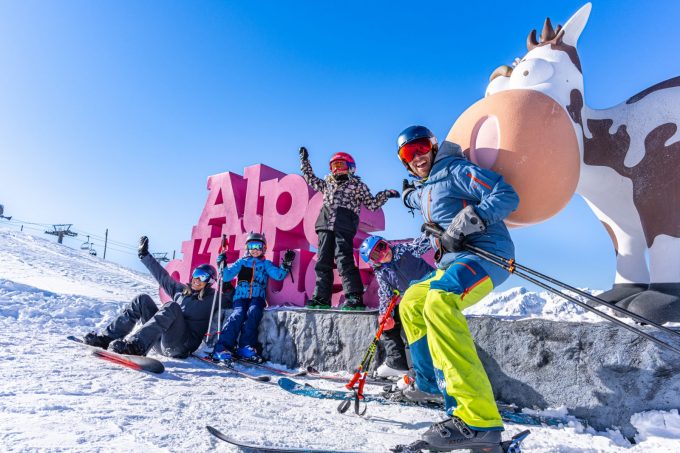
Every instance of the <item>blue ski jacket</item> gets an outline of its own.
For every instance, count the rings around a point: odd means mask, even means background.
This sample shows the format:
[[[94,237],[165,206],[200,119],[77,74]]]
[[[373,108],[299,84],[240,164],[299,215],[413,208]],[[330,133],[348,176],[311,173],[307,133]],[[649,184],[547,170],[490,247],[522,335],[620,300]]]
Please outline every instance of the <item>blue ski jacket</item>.
[[[266,295],[267,282],[270,277],[280,281],[284,279],[288,273],[286,269],[274,265],[271,261],[261,257],[255,258],[251,256],[247,256],[239,259],[230,266],[225,267],[223,274],[223,281],[228,282],[237,276],[237,283],[233,300],[259,297],[264,299]]]
[[[505,182],[501,175],[490,170],[484,169],[465,159],[459,146],[451,142],[445,142],[439,150],[429,175],[426,179],[415,182],[416,190],[409,192],[404,198],[404,203],[415,209],[419,209],[425,221],[439,224],[445,230],[457,214],[469,204],[473,205],[476,213],[485,224],[487,229],[483,232],[467,236],[467,243],[507,258],[514,258],[514,246],[503,220],[518,207],[519,198],[512,186]],[[495,286],[507,277],[507,272],[495,265],[477,257],[469,252],[464,251],[457,253],[446,253],[437,264],[439,268],[446,268],[455,260],[464,256],[477,260],[491,278]],[[433,247],[438,248],[437,239],[431,238]]]

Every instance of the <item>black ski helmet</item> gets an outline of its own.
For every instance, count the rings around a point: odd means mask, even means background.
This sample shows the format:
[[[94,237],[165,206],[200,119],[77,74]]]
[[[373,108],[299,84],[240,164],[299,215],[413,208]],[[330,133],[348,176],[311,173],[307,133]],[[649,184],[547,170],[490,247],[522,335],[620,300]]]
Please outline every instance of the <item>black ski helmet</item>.
[[[248,235],[246,239],[246,247],[249,242],[256,242],[254,241],[260,242],[264,244],[264,248],[263,252],[266,252],[267,246],[266,238],[265,238],[264,234],[260,233],[255,233],[251,231]]]
[[[398,149],[398,153],[402,146],[415,140],[423,138],[428,138],[432,144],[433,156],[436,156],[438,149],[438,143],[434,133],[426,127],[418,125],[414,125],[403,130],[399,135],[397,141]],[[408,163],[402,161],[407,170],[412,173]]]
[[[216,281],[217,279],[217,272],[215,268],[211,265],[209,264],[203,264],[198,266],[194,269],[194,273],[197,270],[201,270],[205,272],[209,275],[210,275],[210,279],[208,283],[210,284]]]

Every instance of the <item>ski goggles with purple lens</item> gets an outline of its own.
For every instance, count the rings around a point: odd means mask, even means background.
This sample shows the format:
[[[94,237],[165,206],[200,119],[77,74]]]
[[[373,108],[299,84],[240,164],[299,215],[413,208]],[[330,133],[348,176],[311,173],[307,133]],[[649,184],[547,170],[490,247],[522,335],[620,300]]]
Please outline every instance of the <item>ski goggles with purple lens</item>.
[[[192,275],[192,278],[197,278],[202,282],[207,282],[211,279],[211,275],[209,273],[202,269],[195,269]]]
[[[248,242],[246,246],[248,250],[262,250],[264,249],[264,245],[262,242],[254,241],[250,241],[252,242]]]

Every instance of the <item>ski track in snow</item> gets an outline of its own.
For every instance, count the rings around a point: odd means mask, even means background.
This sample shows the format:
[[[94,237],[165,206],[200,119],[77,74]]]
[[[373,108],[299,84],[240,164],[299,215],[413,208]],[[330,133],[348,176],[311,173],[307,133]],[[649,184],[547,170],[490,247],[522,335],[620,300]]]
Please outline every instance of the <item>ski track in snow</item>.
[[[157,285],[151,277],[38,237],[0,227],[0,361],[0,451],[126,451],[167,452],[238,451],[208,434],[204,425],[210,424],[241,439],[272,445],[344,449],[371,452],[384,452],[397,443],[411,443],[433,422],[442,418],[440,410],[371,404],[366,418],[336,413],[337,401],[314,399],[287,394],[276,387],[239,378],[194,359],[182,360],[162,358],[167,372],[158,376],[134,371],[96,359],[87,350],[64,339],[68,334],[81,335],[110,321],[130,299],[142,291],[157,296]],[[616,431],[598,433],[575,422],[564,428],[530,427],[532,433],[523,444],[524,452],[680,452],[680,416],[677,411],[655,412],[634,415],[633,423],[639,430],[638,445],[632,445]],[[585,321],[595,321],[580,309],[550,296],[515,288],[495,295],[468,310],[468,314],[490,314],[507,317],[545,317]],[[504,438],[515,434],[526,427],[507,424]],[[338,389],[338,384],[314,380],[315,385]]]

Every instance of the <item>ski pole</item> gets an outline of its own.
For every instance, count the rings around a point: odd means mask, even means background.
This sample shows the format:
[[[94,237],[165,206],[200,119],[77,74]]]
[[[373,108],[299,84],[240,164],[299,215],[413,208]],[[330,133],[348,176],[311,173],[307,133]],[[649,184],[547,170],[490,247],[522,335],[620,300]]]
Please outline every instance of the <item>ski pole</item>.
[[[208,329],[205,335],[206,339],[206,346],[210,340],[211,335],[211,328],[214,315],[214,310],[216,302],[219,297],[219,307],[218,322],[220,321],[222,290],[221,292],[222,280],[222,276],[223,264],[222,262],[218,268],[218,278],[216,284],[217,287],[215,291],[211,308]],[[226,235],[223,234],[219,250],[219,255],[223,252],[226,245]],[[218,330],[221,330],[221,326],[218,326]],[[217,332],[219,338],[219,332]]]
[[[608,307],[615,311],[656,328],[659,330],[680,338],[680,332],[667,328],[644,317],[614,304],[598,297],[590,294],[553,278],[540,273],[532,269],[515,262],[515,260],[505,258],[472,245],[465,245],[467,249],[478,254],[483,254],[495,259],[506,264],[513,269],[519,269],[553,284],[575,293],[585,298]]]
[[[379,341],[386,325],[388,317],[386,316],[381,322],[375,335],[366,351],[362,360],[356,369],[351,379],[345,386],[348,390],[352,390],[354,394],[352,399],[348,399],[340,403],[337,409],[339,413],[346,413],[353,399],[355,405],[355,413],[361,416],[366,413],[367,407],[362,411],[360,409],[360,402],[364,400],[364,396],[363,391],[367,377],[369,367],[375,355]],[[399,299],[399,292],[395,290],[385,313],[392,314]]]
[[[532,271],[535,275],[545,279],[559,286],[560,282],[516,263],[513,259],[508,259],[471,245],[465,243],[464,248],[477,256],[502,268],[510,273],[518,276],[576,304],[588,311],[590,311],[611,322],[668,349],[680,354],[680,349],[673,346],[643,331],[582,302],[577,299],[562,292],[550,286],[545,283],[535,279],[520,270]],[[629,316],[647,323],[664,331],[668,331],[676,335],[678,333],[657,324],[641,316],[635,314],[608,302],[590,295],[579,290],[576,292]],[[434,236],[440,238],[444,231],[439,225],[432,223],[426,223],[421,227],[421,231]]]
[[[223,285],[222,277],[225,263],[226,260],[221,262],[219,268],[218,272],[219,276],[219,283],[218,290],[219,294],[218,301],[219,299],[218,308],[218,329],[216,333],[215,346],[219,340],[221,333],[222,326],[221,322],[222,308],[222,299],[223,293],[222,289]],[[225,234],[223,234],[220,246],[220,254],[226,250],[227,244],[227,238]]]

